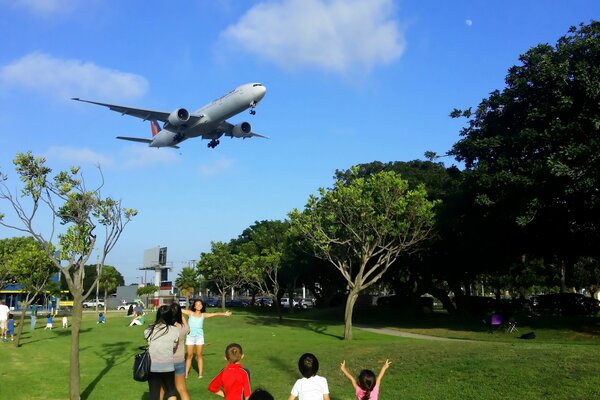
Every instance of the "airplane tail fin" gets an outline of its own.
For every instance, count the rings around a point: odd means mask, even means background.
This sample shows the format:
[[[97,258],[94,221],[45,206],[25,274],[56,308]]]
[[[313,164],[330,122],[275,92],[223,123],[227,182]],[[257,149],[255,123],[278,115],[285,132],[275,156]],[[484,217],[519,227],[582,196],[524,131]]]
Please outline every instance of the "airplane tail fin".
[[[152,137],[153,137],[161,131],[161,129],[157,121],[155,120],[150,120]]]

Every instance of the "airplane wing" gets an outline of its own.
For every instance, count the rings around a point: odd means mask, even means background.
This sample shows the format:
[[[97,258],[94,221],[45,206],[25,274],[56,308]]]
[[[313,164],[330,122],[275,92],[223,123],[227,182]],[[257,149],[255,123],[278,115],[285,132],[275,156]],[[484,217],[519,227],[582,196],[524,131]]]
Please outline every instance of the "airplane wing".
[[[72,100],[108,107],[110,110],[121,113],[123,115],[128,115],[143,119],[144,120],[156,120],[167,123],[169,118],[170,112],[141,109],[117,105],[86,100],[78,98],[72,98]],[[189,123],[194,123],[198,121],[201,117],[190,115]]]
[[[216,129],[221,132],[226,136],[233,137],[232,133],[234,126],[234,125],[226,121],[225,121],[218,125],[220,126]],[[244,137],[245,138],[254,137],[258,137],[267,139],[271,138],[268,136],[252,132],[248,132]]]
[[[152,141],[151,139],[132,137],[127,137],[117,136],[116,138],[118,139],[136,142],[147,143],[151,143]],[[179,149],[179,146],[172,145],[174,146],[165,146],[168,147]]]

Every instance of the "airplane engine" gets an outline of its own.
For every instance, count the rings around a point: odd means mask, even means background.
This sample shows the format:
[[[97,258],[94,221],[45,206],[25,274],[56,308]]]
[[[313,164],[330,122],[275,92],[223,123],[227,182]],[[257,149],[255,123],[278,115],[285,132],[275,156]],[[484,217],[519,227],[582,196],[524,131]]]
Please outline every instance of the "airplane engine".
[[[242,123],[235,125],[232,130],[232,136],[238,138],[240,138],[249,137],[252,129],[250,123],[246,122],[242,122]]]
[[[175,110],[169,115],[168,120],[169,124],[173,125],[174,126],[179,126],[185,123],[189,120],[190,116],[188,111],[184,108],[180,108],[176,110]]]

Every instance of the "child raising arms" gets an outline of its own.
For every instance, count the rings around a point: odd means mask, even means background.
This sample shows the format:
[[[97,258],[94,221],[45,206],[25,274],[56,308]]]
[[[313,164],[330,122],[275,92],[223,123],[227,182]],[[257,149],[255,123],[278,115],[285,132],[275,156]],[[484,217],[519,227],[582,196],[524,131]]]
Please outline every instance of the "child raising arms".
[[[379,394],[380,384],[385,372],[392,362],[387,359],[384,363],[379,374],[376,379],[373,371],[364,369],[360,373],[358,379],[358,383],[345,367],[345,360],[340,364],[340,368],[343,373],[351,382],[358,400],[377,400]]]

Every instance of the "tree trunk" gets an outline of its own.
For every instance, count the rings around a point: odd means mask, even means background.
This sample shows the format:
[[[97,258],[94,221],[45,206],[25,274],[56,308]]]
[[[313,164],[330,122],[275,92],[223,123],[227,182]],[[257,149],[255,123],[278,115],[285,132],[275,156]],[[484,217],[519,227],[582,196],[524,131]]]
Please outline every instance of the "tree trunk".
[[[21,315],[19,325],[17,332],[15,343],[14,343],[16,347],[19,347],[20,343],[20,339],[23,331],[24,322],[27,309],[29,307],[29,303],[24,307],[22,307]]]
[[[561,293],[566,293],[567,291],[566,278],[566,262],[563,260],[561,260],[560,265],[560,289]]]
[[[344,317],[344,321],[345,325],[344,330],[344,340],[352,340],[352,322],[353,308],[358,297],[359,290],[353,289],[349,292],[346,302]]]
[[[80,363],[79,356],[80,334],[83,306],[82,307],[83,298],[80,296],[74,296],[73,312],[72,317],[71,338],[70,361],[70,383],[69,396],[70,400],[80,400]]]
[[[105,318],[107,317],[107,313],[108,299],[108,292],[109,291],[105,290],[104,295],[104,309],[103,307]]]
[[[225,311],[225,291],[224,291],[220,293],[221,295],[221,305],[222,311]]]

